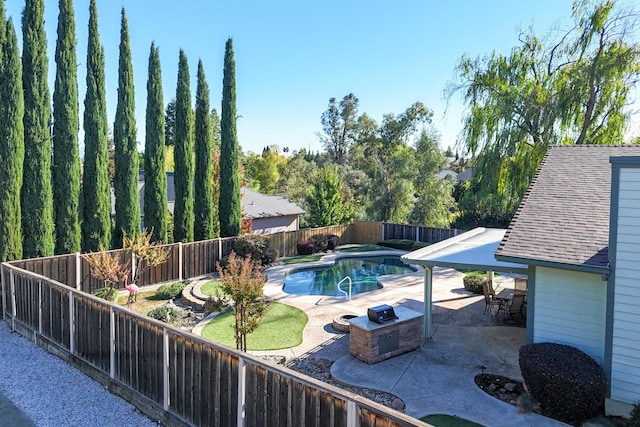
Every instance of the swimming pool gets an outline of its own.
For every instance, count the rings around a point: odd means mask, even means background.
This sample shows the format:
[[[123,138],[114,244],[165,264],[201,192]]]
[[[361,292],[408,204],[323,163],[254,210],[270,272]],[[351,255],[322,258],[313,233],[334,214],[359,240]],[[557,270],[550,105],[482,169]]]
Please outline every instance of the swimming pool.
[[[341,296],[345,295],[339,292],[336,285],[341,280],[348,276],[352,279],[352,295],[371,291],[382,288],[378,282],[378,277],[391,274],[403,274],[415,272],[414,268],[403,263],[399,256],[369,256],[365,257],[349,257],[337,259],[333,266],[325,267],[313,267],[294,270],[285,277],[283,288],[283,292],[294,295],[310,295]],[[341,286],[343,290],[348,291],[348,284],[345,280]]]

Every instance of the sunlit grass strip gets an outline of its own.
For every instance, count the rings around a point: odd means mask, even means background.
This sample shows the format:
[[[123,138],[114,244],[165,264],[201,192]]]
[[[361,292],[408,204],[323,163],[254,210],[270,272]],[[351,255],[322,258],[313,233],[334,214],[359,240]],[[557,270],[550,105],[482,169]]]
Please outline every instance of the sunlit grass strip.
[[[324,254],[315,254],[313,255],[297,256],[284,259],[283,262],[286,265],[301,263],[314,262],[320,260]]]
[[[275,350],[293,347],[302,343],[302,332],[309,318],[303,311],[291,306],[274,302],[270,302],[268,310],[257,329],[246,337],[247,343],[247,350]],[[234,315],[229,309],[215,318],[202,329],[202,336],[207,339],[230,346],[235,348],[236,344],[234,334]]]

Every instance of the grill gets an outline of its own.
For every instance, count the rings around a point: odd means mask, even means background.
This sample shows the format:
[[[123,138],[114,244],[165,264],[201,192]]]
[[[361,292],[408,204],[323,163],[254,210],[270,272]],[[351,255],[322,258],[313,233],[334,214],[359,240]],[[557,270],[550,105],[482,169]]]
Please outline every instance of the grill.
[[[369,320],[376,323],[381,324],[387,321],[394,320],[398,318],[395,313],[393,308],[390,306],[385,304],[377,306],[368,308],[367,313]]]

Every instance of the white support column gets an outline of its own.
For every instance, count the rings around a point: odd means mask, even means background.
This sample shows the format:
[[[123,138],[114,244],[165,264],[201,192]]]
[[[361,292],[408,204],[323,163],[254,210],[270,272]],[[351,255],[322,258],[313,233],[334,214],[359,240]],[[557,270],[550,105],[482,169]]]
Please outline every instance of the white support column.
[[[166,327],[163,330],[163,407],[165,411],[169,410],[170,401],[169,384],[169,338],[168,333]]]
[[[73,291],[69,291],[69,321],[70,331],[69,329],[70,337],[70,353],[75,355],[75,317],[74,302],[74,298]]]
[[[38,284],[38,330],[39,334],[43,334],[43,326],[42,305],[42,283],[39,279]]]
[[[422,333],[424,339],[428,339],[432,337],[432,281],[433,267],[429,266],[424,266],[425,271],[424,288],[424,308],[423,329]]]
[[[136,257],[134,253],[131,253],[131,275],[130,280],[133,284],[136,276],[136,267],[137,269],[136,262]]]
[[[238,397],[237,420],[237,427],[245,427],[246,421],[245,417],[246,417],[245,409],[246,405],[246,366],[245,362],[243,358],[239,358],[238,375],[238,385],[237,389]]]
[[[115,345],[115,314],[112,306],[110,309],[110,347],[110,376],[113,380],[116,375]]]
[[[76,278],[76,289],[81,290],[81,257],[79,252],[76,252],[75,255]]]
[[[222,258],[222,241],[220,237],[218,239],[218,260],[219,262]]]
[[[179,281],[182,281],[183,279],[183,243],[181,242],[178,243],[179,247],[179,257],[178,255],[179,261],[178,260],[179,267]]]

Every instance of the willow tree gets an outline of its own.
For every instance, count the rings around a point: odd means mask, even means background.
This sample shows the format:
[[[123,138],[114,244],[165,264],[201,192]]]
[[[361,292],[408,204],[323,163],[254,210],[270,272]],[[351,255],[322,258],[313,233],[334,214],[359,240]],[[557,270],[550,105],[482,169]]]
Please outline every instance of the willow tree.
[[[60,0],[55,58],[57,66],[53,99],[53,172],[54,219],[56,232],[55,254],[65,254],[80,251],[81,237],[79,218],[80,174],[80,164],[78,144],[79,117],[76,50],[76,42],[73,0]]]
[[[25,152],[23,170],[23,183],[21,191],[23,256],[28,258],[54,255],[53,197],[51,179],[51,160],[52,154],[50,128],[51,118],[50,94],[47,79],[48,74],[47,43],[44,25],[44,0],[26,0],[22,18],[23,43],[22,70],[24,97],[24,132]]]
[[[105,88],[105,65],[104,52],[99,39],[97,7],[95,0],[91,0],[88,36],[86,90],[83,121],[85,150],[84,155],[82,193],[82,249],[86,252],[95,252],[102,248],[109,249],[111,242],[111,204],[109,170],[109,159],[107,137],[108,133]]]
[[[621,144],[630,113],[625,109],[632,89],[640,76],[640,44],[633,38],[639,24],[638,14],[632,10],[620,8],[616,0],[601,1],[582,0],[574,2],[572,12],[574,27],[565,32],[553,32],[540,38],[531,30],[521,33],[518,44],[506,56],[496,52],[474,59],[464,56],[457,67],[457,78],[448,89],[449,96],[461,92],[467,108],[461,138],[470,154],[477,156],[474,167],[476,194],[472,204],[491,204],[510,213],[517,207],[547,148],[556,144]]]
[[[193,115],[191,107],[190,83],[188,61],[184,52],[181,48],[179,58],[178,79],[176,92],[175,141],[174,151],[175,165],[174,183],[175,187],[174,232],[174,241],[188,242],[193,241],[194,220],[193,213],[193,180],[194,176],[193,159]]]
[[[119,52],[118,100],[114,125],[115,163],[114,187],[115,193],[115,217],[114,246],[118,248],[122,246],[123,235],[132,236],[140,234],[140,207],[139,194],[137,189],[138,175],[138,160],[136,134],[134,94],[133,74],[127,21],[124,8],[121,13],[121,38]]]
[[[152,41],[149,58],[147,88],[146,124],[144,160],[145,183],[144,200],[144,220],[145,228],[152,231],[151,241],[167,242],[167,183],[165,169],[165,137],[164,108],[162,90],[161,66],[158,49]]]
[[[215,237],[214,230],[213,170],[214,156],[211,123],[209,92],[203,65],[201,59],[198,64],[196,98],[195,125],[195,160],[196,158],[194,185],[195,189],[194,202],[194,240],[206,240]]]
[[[6,32],[4,26],[4,6],[0,0],[1,21],[0,30],[5,34],[0,35],[2,42],[0,46],[0,114],[0,159],[0,198],[3,202],[0,206],[0,261],[4,262],[22,258],[22,244],[21,221],[20,190],[23,178],[22,174],[24,153],[24,140],[23,119],[24,111],[21,66],[17,39],[11,18],[6,24]]]
[[[236,91],[235,64],[232,39],[226,41],[224,64],[221,127],[220,177],[219,215],[220,233],[223,238],[240,235],[241,208],[238,163],[238,144],[236,126]]]

